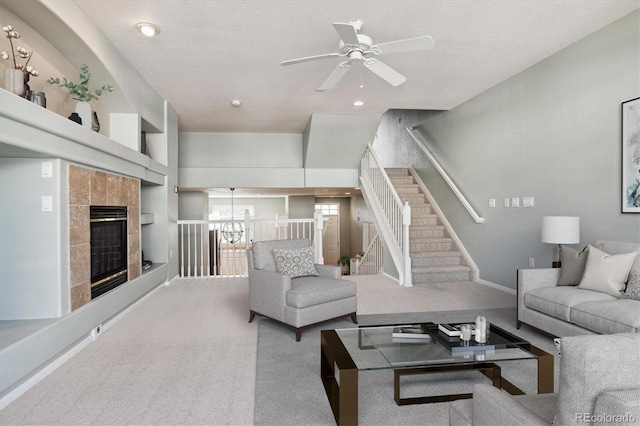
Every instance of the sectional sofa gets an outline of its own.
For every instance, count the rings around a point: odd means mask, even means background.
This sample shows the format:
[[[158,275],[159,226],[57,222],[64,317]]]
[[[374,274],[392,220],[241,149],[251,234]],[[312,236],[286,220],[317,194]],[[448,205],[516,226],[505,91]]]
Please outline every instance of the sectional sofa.
[[[518,271],[518,287],[517,291],[518,319],[517,327],[526,324],[555,336],[568,336],[586,334],[608,334],[628,332],[640,332],[640,257],[638,253],[640,247],[639,243],[600,240],[580,251],[567,247],[562,247],[562,268],[522,269]]]

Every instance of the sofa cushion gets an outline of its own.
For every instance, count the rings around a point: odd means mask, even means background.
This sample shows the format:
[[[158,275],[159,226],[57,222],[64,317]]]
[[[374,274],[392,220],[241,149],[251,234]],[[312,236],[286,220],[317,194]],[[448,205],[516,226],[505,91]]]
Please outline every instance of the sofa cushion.
[[[278,249],[298,249],[311,246],[310,240],[306,239],[292,239],[290,240],[281,240],[261,241],[253,243],[253,253],[254,269],[267,270],[267,271],[276,272],[276,264],[273,250]]]
[[[307,276],[317,276],[318,272],[315,267],[315,259],[313,247],[309,246],[301,249],[291,249],[287,250],[283,249],[279,249],[273,250],[276,263],[276,271],[287,275],[292,278]]]
[[[355,283],[347,280],[324,278],[320,277],[301,277],[292,279],[292,288],[286,294],[286,301],[287,305],[297,308],[302,308],[346,298],[356,295],[356,287]]]
[[[631,267],[638,254],[638,251],[629,253],[614,255],[609,254],[590,245],[584,274],[578,288],[606,293],[616,297],[622,296]]]
[[[614,297],[603,293],[579,289],[573,286],[561,286],[557,287],[546,287],[533,289],[524,295],[524,305],[527,307],[565,321],[570,322],[570,313],[571,307],[578,304],[592,301],[607,300],[615,300]]]
[[[571,322],[575,324],[601,334],[609,334],[627,332],[634,332],[640,328],[640,301],[628,299],[588,302],[574,305],[571,310]]]
[[[579,251],[575,249],[563,245],[561,251],[562,255],[561,260],[561,270],[558,285],[578,285],[582,279],[588,255],[588,246]]]

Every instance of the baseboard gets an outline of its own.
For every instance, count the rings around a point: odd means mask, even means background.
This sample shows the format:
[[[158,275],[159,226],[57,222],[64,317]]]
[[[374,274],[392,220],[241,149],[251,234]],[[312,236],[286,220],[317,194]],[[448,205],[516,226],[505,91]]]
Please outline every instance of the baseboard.
[[[517,291],[514,289],[509,288],[492,282],[480,279],[478,279],[473,282],[477,282],[480,284],[488,286],[508,293],[513,295],[517,295]]]
[[[391,280],[397,283],[398,284],[400,283],[398,278],[394,277],[383,271],[382,274],[382,275]]]
[[[150,291],[113,317],[101,324],[97,326],[83,338],[56,357],[52,359],[6,394],[0,398],[0,410],[5,408],[54,371],[76,355],[83,349],[96,340],[107,330],[117,323],[159,289],[167,283],[163,282],[158,285]]]

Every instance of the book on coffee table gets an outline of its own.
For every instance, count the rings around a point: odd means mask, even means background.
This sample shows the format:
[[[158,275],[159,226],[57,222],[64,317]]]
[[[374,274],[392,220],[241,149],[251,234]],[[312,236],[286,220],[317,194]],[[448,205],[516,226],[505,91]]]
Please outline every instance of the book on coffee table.
[[[411,339],[430,340],[431,336],[428,332],[426,327],[422,325],[410,325],[406,326],[399,326],[394,328],[391,336],[395,339]]]

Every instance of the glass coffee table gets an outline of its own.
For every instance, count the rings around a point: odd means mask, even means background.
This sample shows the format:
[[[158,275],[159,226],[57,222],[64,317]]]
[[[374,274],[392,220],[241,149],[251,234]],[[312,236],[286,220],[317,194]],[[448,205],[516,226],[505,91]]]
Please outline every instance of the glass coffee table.
[[[450,338],[439,330],[437,324],[431,323],[416,324],[400,324],[321,331],[321,376],[336,422],[340,425],[358,423],[358,371],[387,369],[394,371],[394,396],[398,405],[439,402],[472,397],[472,393],[406,398],[399,397],[401,376],[471,370],[478,370],[491,379],[493,385],[515,395],[525,393],[501,376],[500,367],[494,362],[529,359],[537,360],[538,372],[537,384],[539,393],[550,393],[554,391],[553,356],[517,336],[490,323],[486,344],[480,345],[471,340],[467,346],[458,338]],[[394,331],[406,326],[419,327],[424,330],[424,335],[419,337],[394,337]]]

